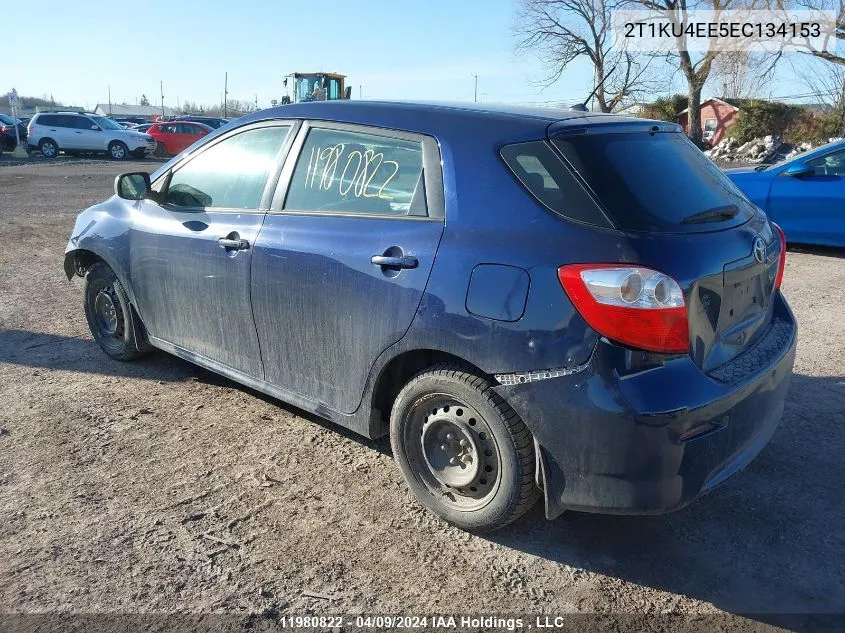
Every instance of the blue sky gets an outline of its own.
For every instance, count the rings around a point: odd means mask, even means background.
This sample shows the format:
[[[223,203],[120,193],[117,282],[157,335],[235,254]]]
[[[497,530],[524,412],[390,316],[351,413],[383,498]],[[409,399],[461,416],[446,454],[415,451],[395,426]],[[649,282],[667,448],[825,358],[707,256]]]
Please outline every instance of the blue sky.
[[[135,102],[143,93],[154,103],[159,103],[159,80],[163,81],[166,106],[189,100],[204,104],[220,104],[225,72],[229,75],[229,98],[254,101],[263,107],[282,96],[282,77],[292,71],[333,70],[346,74],[355,98],[473,100],[474,75],[478,75],[478,100],[527,103],[572,102],[585,98],[592,88],[591,67],[582,63],[574,64],[552,88],[540,85],[547,73],[535,56],[515,53],[513,30],[516,0],[245,0],[235,2],[180,0],[115,3],[98,6],[51,0],[39,0],[37,12],[19,1],[4,9],[5,23],[27,27],[3,32],[2,93],[15,87],[21,95],[51,95],[67,104],[91,107],[108,99],[109,85],[113,102]],[[676,78],[674,88],[683,90],[683,84]]]

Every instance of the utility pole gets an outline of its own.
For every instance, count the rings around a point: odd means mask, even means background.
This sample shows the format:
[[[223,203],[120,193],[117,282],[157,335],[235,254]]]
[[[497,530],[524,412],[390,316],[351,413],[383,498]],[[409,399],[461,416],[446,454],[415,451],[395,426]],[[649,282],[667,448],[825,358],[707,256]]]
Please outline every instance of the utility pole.
[[[228,73],[226,72],[224,76],[224,85],[223,114],[223,118],[227,118],[227,109],[228,91],[227,87],[228,81]]]
[[[474,102],[477,102],[478,75],[476,74],[473,75],[474,79]]]
[[[110,89],[110,84],[108,87],[108,102],[109,112],[109,116],[112,116],[111,98]]]
[[[362,85],[359,84],[359,100],[363,99],[362,98]]]
[[[165,115],[164,97],[163,90],[163,81],[160,81],[160,89],[161,103],[162,117],[166,116]]]
[[[255,111],[258,111],[258,102],[257,93],[255,93]]]

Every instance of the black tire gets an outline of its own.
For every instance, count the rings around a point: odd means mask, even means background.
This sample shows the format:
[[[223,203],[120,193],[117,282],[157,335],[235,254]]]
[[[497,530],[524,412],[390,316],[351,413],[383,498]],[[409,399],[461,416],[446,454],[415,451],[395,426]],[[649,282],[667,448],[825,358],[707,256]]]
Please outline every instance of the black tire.
[[[38,147],[41,154],[46,158],[56,158],[59,153],[59,148],[56,142],[52,139],[48,138],[45,138],[40,140]]]
[[[143,327],[132,309],[129,299],[112,269],[103,262],[97,262],[90,267],[85,275],[84,306],[86,318],[93,337],[105,353],[113,359],[123,361],[133,360],[141,356],[149,349]]]
[[[138,149],[132,152],[131,154],[134,158],[139,159],[145,158],[144,157],[146,153],[146,150],[142,148],[143,149]]]
[[[108,153],[110,157],[114,160],[124,160],[128,156],[129,152],[127,146],[123,143],[119,141],[112,141],[108,146]]]
[[[419,502],[447,522],[463,529],[479,532],[495,530],[517,519],[530,509],[540,495],[535,480],[535,455],[532,435],[513,409],[491,388],[495,383],[464,365],[445,363],[430,367],[412,378],[399,393],[392,408],[390,426],[392,451],[403,476]]]

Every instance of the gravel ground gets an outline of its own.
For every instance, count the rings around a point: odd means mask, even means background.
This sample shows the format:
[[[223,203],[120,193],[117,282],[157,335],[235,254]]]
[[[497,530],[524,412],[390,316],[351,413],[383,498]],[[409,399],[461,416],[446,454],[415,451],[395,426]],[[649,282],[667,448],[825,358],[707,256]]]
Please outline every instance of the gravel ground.
[[[371,442],[161,352],[129,365],[109,360],[90,338],[82,311],[81,280],[66,281],[62,269],[63,250],[76,212],[109,195],[116,172],[155,168],[155,162],[114,164],[107,161],[65,159],[26,165],[0,165],[0,398],[0,613],[229,613],[239,628],[278,622],[279,615],[348,613],[475,614],[604,614],[609,628],[637,617],[635,628],[649,628],[650,615],[665,623],[699,623],[703,629],[762,630],[775,626],[801,631],[822,630],[832,623],[820,615],[845,612],[844,525],[845,366],[845,252],[791,250],[783,286],[801,325],[798,357],[783,423],[764,453],[728,483],[681,512],[656,517],[619,517],[569,513],[550,523],[543,518],[539,505],[521,521],[491,536],[477,537],[442,524],[414,503],[393,464],[388,441]],[[599,620],[570,620],[582,628]]]

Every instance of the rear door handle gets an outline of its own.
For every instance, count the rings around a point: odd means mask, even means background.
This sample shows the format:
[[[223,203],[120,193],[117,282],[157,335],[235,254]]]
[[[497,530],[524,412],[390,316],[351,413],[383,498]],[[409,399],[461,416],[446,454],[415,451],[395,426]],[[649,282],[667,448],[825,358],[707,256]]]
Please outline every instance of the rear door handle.
[[[222,248],[229,250],[245,250],[249,249],[249,242],[244,239],[238,239],[218,238],[218,245]]]
[[[418,261],[416,257],[410,256],[393,256],[375,255],[371,257],[371,263],[375,265],[393,268],[408,269],[415,269],[418,265]]]

